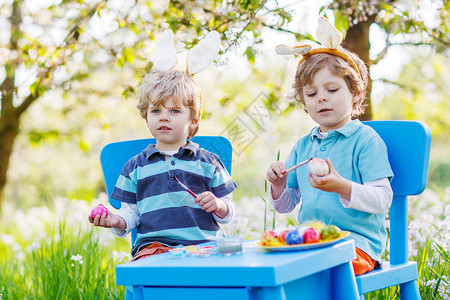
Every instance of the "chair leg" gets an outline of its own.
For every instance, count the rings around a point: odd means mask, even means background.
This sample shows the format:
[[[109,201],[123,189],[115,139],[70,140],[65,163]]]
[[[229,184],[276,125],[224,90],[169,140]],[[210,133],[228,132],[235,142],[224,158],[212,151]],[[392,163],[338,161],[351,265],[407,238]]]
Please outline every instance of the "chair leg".
[[[420,292],[418,287],[417,280],[412,281],[401,284],[400,285],[400,297],[402,300],[406,299],[408,300],[412,299],[416,300],[420,300],[421,298]]]
[[[266,300],[278,299],[281,300],[286,300],[286,296],[284,288],[281,286],[277,286],[279,287],[266,287],[261,290],[260,295],[261,298],[259,299]]]
[[[332,299],[338,300],[341,299],[345,300],[349,299],[355,299],[353,300],[361,299],[359,295],[358,289],[354,272],[351,262],[347,262],[349,263],[342,264],[331,269],[330,271],[332,287]]]
[[[125,300],[133,300],[133,295],[132,291],[131,291],[127,289],[125,291]]]

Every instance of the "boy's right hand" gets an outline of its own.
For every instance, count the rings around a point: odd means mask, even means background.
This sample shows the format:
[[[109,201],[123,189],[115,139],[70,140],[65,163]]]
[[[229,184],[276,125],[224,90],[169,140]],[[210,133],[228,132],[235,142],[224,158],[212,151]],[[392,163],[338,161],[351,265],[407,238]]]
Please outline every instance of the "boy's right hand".
[[[277,200],[283,191],[286,185],[287,179],[286,168],[283,162],[278,161],[271,164],[266,174],[266,179],[271,183],[272,187],[272,198]]]
[[[274,185],[283,186],[283,189],[286,183],[287,174],[285,173],[287,169],[286,168],[283,162],[278,161],[271,164],[266,174],[266,177],[268,181]]]

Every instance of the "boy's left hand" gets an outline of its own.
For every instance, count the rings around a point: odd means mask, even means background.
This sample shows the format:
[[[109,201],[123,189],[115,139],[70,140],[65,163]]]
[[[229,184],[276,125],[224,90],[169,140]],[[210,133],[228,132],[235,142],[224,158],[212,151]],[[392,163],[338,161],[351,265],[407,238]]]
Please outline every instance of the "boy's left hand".
[[[198,195],[195,201],[202,209],[203,210],[209,213],[214,212],[218,213],[222,218],[228,214],[228,208],[226,204],[212,193],[208,191],[202,193]]]
[[[310,183],[312,187],[328,192],[333,192],[337,193],[346,199],[350,199],[351,193],[351,181],[341,176],[334,168],[330,160],[327,158],[325,161],[328,166],[330,171],[328,175],[323,176],[319,176],[310,174],[308,174],[308,178]]]

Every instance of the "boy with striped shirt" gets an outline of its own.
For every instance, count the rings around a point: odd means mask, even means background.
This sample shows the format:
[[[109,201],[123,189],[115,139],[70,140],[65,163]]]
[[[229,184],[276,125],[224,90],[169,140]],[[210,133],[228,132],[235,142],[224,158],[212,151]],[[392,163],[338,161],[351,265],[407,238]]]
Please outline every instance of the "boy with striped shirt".
[[[156,144],[149,146],[126,163],[117,182],[111,198],[121,201],[121,207],[117,214],[104,214],[95,218],[89,217],[89,221],[96,226],[110,228],[115,235],[125,237],[128,233],[137,227],[137,238],[131,250],[134,260],[165,252],[176,246],[197,244],[215,239],[221,235],[219,224],[228,223],[233,219],[235,209],[231,196],[232,191],[237,187],[218,156],[201,148],[190,140],[197,132],[202,111],[202,92],[192,75],[174,70],[163,71],[155,70],[145,76],[139,88],[139,102],[137,106],[151,133],[156,139]],[[195,199],[176,182],[176,177],[197,195]]]

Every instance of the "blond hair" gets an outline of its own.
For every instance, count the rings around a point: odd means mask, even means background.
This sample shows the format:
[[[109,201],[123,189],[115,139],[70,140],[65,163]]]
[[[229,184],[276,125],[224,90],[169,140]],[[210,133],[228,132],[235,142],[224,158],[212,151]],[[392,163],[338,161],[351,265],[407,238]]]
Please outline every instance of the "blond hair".
[[[163,106],[167,100],[172,99],[176,105],[183,105],[191,110],[192,120],[196,118],[200,119],[202,112],[202,93],[198,84],[192,75],[180,71],[174,70],[163,71],[159,70],[154,70],[145,75],[138,89],[139,98],[139,102],[137,106],[140,112],[141,117],[147,120],[147,114],[150,104],[157,107]],[[194,129],[190,130],[188,138],[192,138],[198,131],[198,125]]]
[[[356,95],[359,99],[353,104],[352,117],[358,116],[364,113],[364,109],[363,102],[365,98],[368,81],[368,69],[364,62],[354,53],[339,46],[339,51],[340,51],[348,55],[355,64],[357,68],[357,70],[345,60],[342,57],[323,52],[316,53],[307,57],[298,65],[293,86],[294,91],[291,97],[302,104],[305,108],[305,100],[303,96],[303,88],[308,85],[311,84],[314,76],[318,71],[324,68],[328,68],[332,74],[333,74],[344,79],[351,94]]]

